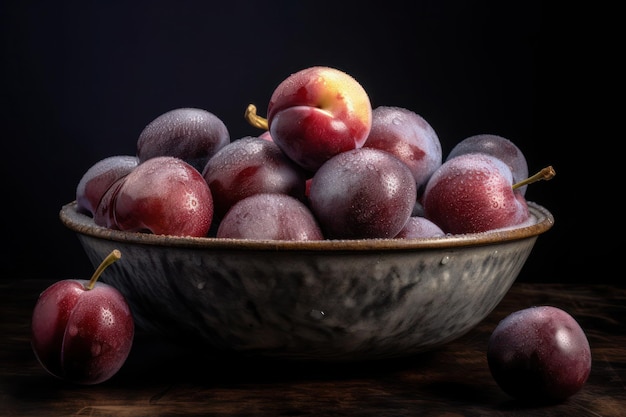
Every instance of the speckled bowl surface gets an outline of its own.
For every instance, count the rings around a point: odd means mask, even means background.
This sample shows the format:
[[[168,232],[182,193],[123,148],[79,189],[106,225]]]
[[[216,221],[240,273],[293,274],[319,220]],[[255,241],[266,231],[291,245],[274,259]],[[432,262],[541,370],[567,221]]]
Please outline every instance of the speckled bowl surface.
[[[77,212],[75,201],[61,207],[60,218],[64,225],[76,233],[94,268],[114,249],[122,251],[122,258],[106,269],[101,279],[119,289],[130,303],[137,325],[148,332],[158,332],[175,339],[200,343],[219,351],[293,360],[348,361],[396,358],[430,350],[465,334],[486,317],[507,293],[529,256],[538,236],[551,228],[554,222],[551,212],[530,201],[532,220],[523,226],[490,232],[429,239],[331,240],[302,242],[284,241],[258,241],[164,236],[116,231],[97,226],[91,218]]]

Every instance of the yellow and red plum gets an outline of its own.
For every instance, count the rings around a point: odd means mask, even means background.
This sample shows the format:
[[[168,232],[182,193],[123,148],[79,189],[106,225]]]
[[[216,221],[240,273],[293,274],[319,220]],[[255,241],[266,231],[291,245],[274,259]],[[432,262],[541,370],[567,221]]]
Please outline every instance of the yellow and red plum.
[[[338,69],[322,66],[314,66],[293,73],[278,85],[271,96],[268,107],[268,123],[271,137],[290,158],[309,171],[314,172],[327,160],[336,154],[363,146],[371,129],[372,117],[372,107],[368,94],[360,83],[350,75]]]

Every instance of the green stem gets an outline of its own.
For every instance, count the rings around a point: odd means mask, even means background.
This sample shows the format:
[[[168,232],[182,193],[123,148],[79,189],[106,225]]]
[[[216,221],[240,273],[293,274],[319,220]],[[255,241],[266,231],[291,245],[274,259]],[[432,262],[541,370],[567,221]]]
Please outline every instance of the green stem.
[[[512,187],[514,190],[520,187],[542,180],[550,180],[557,174],[552,166],[549,166],[544,168],[540,171],[534,175],[513,185]]]
[[[92,276],[90,280],[86,286],[86,290],[91,290],[95,286],[96,282],[99,278],[102,273],[107,267],[115,262],[121,258],[121,252],[115,248],[102,262],[98,267]]]

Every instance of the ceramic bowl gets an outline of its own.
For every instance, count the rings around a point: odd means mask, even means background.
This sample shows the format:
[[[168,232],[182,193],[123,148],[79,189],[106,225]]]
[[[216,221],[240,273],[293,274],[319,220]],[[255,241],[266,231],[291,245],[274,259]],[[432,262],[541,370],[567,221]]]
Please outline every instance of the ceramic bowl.
[[[116,231],[97,226],[91,218],[77,212],[75,201],[61,207],[60,220],[76,234],[94,268],[114,249],[122,251],[122,258],[107,269],[100,279],[119,289],[127,298],[139,328],[187,343],[201,343],[217,351],[293,360],[350,361],[398,358],[433,349],[465,334],[485,318],[507,293],[529,256],[538,236],[551,228],[555,220],[550,212],[538,204],[528,202],[533,219],[523,226],[482,233],[423,239],[376,239],[305,241],[257,241],[210,238],[178,237]]]

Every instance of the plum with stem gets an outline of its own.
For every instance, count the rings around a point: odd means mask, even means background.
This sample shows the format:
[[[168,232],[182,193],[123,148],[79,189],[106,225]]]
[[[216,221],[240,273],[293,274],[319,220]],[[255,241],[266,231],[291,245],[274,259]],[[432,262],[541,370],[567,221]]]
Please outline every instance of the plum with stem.
[[[454,234],[475,233],[519,225],[530,219],[526,198],[516,189],[539,179],[551,179],[554,175],[554,170],[550,166],[527,180],[513,184],[512,172],[507,164],[494,156],[482,153],[466,153],[448,160],[438,168],[427,183],[422,200],[424,216],[439,226],[444,232]]]
[[[269,131],[272,139],[288,157],[308,171],[313,172],[334,155],[363,146],[371,127],[372,119],[372,109],[369,97],[362,85],[353,77],[345,72],[335,68],[323,66],[313,66],[294,73],[283,80],[274,90],[268,105],[267,119],[256,116],[256,106],[249,106],[245,116],[252,125]]]
[[[33,311],[31,327],[31,346],[39,362],[51,374],[61,379],[80,384],[90,385],[104,382],[116,374],[126,361],[132,347],[134,335],[134,320],[130,309],[123,295],[115,288],[98,280],[105,269],[121,257],[120,250],[113,250],[103,261],[94,273],[90,280],[70,279],[58,281],[42,292],[37,301]]]

